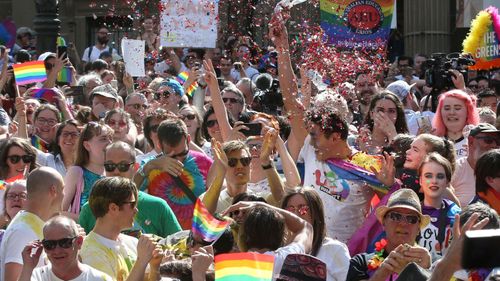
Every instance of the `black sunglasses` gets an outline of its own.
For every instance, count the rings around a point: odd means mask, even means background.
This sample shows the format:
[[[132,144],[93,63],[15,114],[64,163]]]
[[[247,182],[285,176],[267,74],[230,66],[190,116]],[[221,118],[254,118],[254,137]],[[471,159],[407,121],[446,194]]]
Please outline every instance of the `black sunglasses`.
[[[121,163],[117,164],[113,163],[106,163],[104,164],[105,170],[108,172],[114,172],[117,167],[120,172],[127,172],[134,163],[135,162],[131,162],[129,163]]]
[[[223,102],[226,103],[229,101],[229,102],[234,104],[239,103],[240,103],[240,100],[235,98],[223,98]]]
[[[207,127],[210,128],[219,123],[218,122],[217,120],[207,120],[206,123]]]
[[[168,99],[169,97],[172,93],[168,91],[166,91],[159,93],[155,93],[155,100],[159,100],[163,97],[164,99]]]
[[[420,220],[418,216],[414,215],[405,215],[395,212],[390,212],[390,213],[386,215],[393,221],[398,222],[406,221],[408,224],[413,224],[411,225],[418,223]]]
[[[65,238],[57,240],[45,240],[45,239],[41,241],[42,245],[43,246],[45,250],[51,250],[55,249],[58,245],[62,248],[67,249],[73,246],[74,240],[78,237],[72,237],[70,238]]]
[[[144,104],[129,104],[131,105],[127,105],[137,110],[143,109],[144,110],[148,109],[148,105]]]
[[[34,161],[34,156],[29,154],[25,155],[21,155],[23,156],[17,155],[11,155],[6,157],[12,162],[10,163],[17,164],[22,158],[22,160],[25,164],[30,163]]]
[[[252,159],[251,157],[245,157],[241,158],[228,158],[228,165],[231,167],[236,167],[238,161],[245,167],[249,165]]]
[[[184,122],[187,118],[187,120],[194,120],[196,118],[195,114],[188,114],[186,115],[181,115],[179,116],[181,120],[182,119]]]

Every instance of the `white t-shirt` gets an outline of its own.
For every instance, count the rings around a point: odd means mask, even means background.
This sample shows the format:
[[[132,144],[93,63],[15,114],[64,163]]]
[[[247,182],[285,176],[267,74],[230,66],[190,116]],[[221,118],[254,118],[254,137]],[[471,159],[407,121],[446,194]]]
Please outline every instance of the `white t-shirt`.
[[[249,66],[245,69],[245,73],[248,78],[255,82],[255,81],[257,77],[260,73],[259,71],[251,66]],[[240,80],[241,78],[239,71],[233,68],[231,71],[230,75],[236,80],[236,82]]]
[[[94,62],[95,60],[99,59],[100,54],[106,51],[109,51],[109,46],[106,46],[103,50],[99,50],[94,44],[91,54],[90,55],[90,61],[89,60],[89,47],[87,47],[84,51],[82,58],[82,61],[87,62]],[[112,55],[114,58],[118,56],[118,53],[116,49],[112,48]]]
[[[307,136],[299,155],[298,162],[304,164],[304,186],[312,186],[318,193],[323,202],[325,209],[325,219],[327,236],[345,243],[350,239],[352,235],[363,223],[369,210],[370,205],[370,201],[374,195],[373,189],[363,181],[346,180],[339,178],[330,168],[326,162],[321,162],[317,160],[313,147],[310,143],[310,136]]]
[[[267,178],[264,179],[254,183],[250,183],[250,181],[247,185],[247,193],[250,193],[260,197],[267,198],[271,193],[269,182]]]
[[[43,233],[42,231],[44,223],[37,215],[26,211],[20,211],[14,218],[7,228],[0,247],[0,264],[1,280],[4,280],[5,268],[5,264],[10,263],[15,263],[21,265],[23,264],[22,255],[22,251],[27,244],[35,240],[39,240],[43,239]],[[45,253],[43,252],[39,260],[38,267],[45,265],[46,257]]]
[[[81,264],[82,272],[79,276],[73,279],[67,281],[109,281],[114,280],[110,276],[105,273],[95,269],[85,264]],[[51,264],[45,266],[37,268],[32,272],[31,281],[66,281],[57,277],[51,270]]]
[[[264,253],[264,254],[271,255],[275,257],[273,269],[273,280],[276,280],[280,273],[284,262],[286,258],[289,254],[305,254],[305,250],[301,244],[297,243],[292,243],[286,246],[282,247],[281,247],[274,251],[269,251]]]
[[[476,194],[475,184],[475,178],[474,171],[467,160],[467,157],[462,157],[456,161],[456,167],[451,179],[451,185],[455,190],[455,194],[458,198],[460,202],[461,206],[467,206]]]
[[[456,161],[457,161],[461,158],[469,156],[468,155],[468,138],[464,137],[459,141],[454,143],[454,146],[456,154]]]
[[[342,281],[346,280],[350,262],[350,255],[347,246],[343,243],[337,240],[332,239],[326,236],[323,241],[322,245],[317,254],[316,257],[322,261],[326,264],[327,272],[327,281]]]

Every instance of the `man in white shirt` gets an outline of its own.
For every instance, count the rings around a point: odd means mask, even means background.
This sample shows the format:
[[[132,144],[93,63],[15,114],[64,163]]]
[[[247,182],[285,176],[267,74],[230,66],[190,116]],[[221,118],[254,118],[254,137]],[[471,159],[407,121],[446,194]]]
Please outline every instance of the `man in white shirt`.
[[[87,265],[82,263],[78,259],[78,254],[84,239],[79,233],[77,224],[72,220],[67,217],[61,216],[56,216],[45,223],[43,230],[44,239],[41,241],[34,241],[26,246],[23,251],[23,269],[19,281],[43,281],[62,280],[95,281],[111,281],[112,277]],[[44,249],[50,262],[47,266],[35,268],[39,260]],[[33,250],[36,253],[32,254]]]
[[[234,67],[231,71],[230,75],[237,81],[244,77],[248,77],[254,82],[259,73],[259,71],[252,66],[249,61],[251,55],[250,50],[248,46],[244,44],[239,45],[237,55],[238,53],[239,62],[234,62]]]
[[[99,58],[101,53],[106,52],[106,51],[110,53],[115,57],[119,56],[118,55],[117,50],[108,45],[109,39],[110,34],[108,28],[104,27],[99,28],[97,32],[97,42],[94,46],[88,47],[85,50],[82,57],[82,61],[86,63],[93,62]]]
[[[32,241],[42,239],[42,230],[44,223],[55,214],[60,212],[62,202],[64,185],[62,176],[53,168],[45,167],[34,169],[27,178],[27,192],[28,198],[25,204],[25,210],[19,212],[9,225],[4,235],[0,249],[0,268],[2,276],[1,280],[8,281],[17,281],[21,273],[23,264],[22,253],[25,246]],[[45,258],[41,258],[37,266],[42,266]]]

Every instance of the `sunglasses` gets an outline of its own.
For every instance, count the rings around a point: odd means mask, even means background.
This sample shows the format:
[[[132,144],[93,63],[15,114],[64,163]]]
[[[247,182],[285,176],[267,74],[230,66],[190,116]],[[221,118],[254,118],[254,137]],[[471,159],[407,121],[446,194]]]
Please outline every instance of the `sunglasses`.
[[[168,157],[175,158],[182,157],[186,156],[189,152],[189,149],[187,149],[183,151],[177,154],[175,154]]]
[[[249,165],[252,159],[251,157],[244,157],[242,158],[228,158],[228,165],[231,167],[236,167],[238,162],[238,161],[245,167]]]
[[[240,214],[244,215],[245,213],[245,211],[236,210],[230,213],[229,214],[230,217],[233,218],[240,215]]]
[[[223,98],[223,102],[226,103],[227,103],[229,102],[233,104],[240,103],[240,100],[235,98]]]
[[[26,155],[21,155],[23,156],[17,155],[11,155],[6,158],[9,159],[12,164],[17,164],[22,158],[22,160],[25,164],[33,162],[35,158],[33,155],[28,154]]]
[[[184,122],[187,118],[187,120],[194,120],[196,118],[195,114],[189,114],[187,115],[180,115],[180,117]]]
[[[301,216],[303,216],[309,213],[309,207],[306,205],[300,205],[296,207],[294,206],[285,207],[287,208],[285,209],[293,213],[298,214]]]
[[[206,123],[207,127],[210,128],[216,125],[217,123],[218,125],[218,121],[214,119],[215,120],[207,120]]]
[[[145,110],[148,109],[148,105],[144,104],[130,104],[127,106],[129,106],[137,110],[141,110],[141,109]]]
[[[169,91],[165,91],[160,93],[155,93],[155,100],[159,100],[163,97],[164,99],[168,99],[169,97],[172,93],[168,92]]]
[[[413,215],[405,215],[395,212],[391,212],[385,216],[389,217],[392,221],[397,222],[405,222],[413,225],[419,223],[420,219],[419,216]]]
[[[121,163],[117,164],[113,163],[106,163],[105,162],[104,167],[107,172],[114,172],[117,167],[120,172],[127,172],[134,163],[135,162],[131,162],[129,163]]]
[[[491,145],[495,143],[496,145],[500,145],[500,138],[496,138],[489,136],[476,136],[475,139],[477,139],[482,140],[485,144],[490,145]]]
[[[109,120],[108,123],[109,126],[113,127],[117,125],[120,127],[124,127],[128,124],[126,122],[122,121],[118,121],[118,122],[114,120]]]
[[[52,250],[56,248],[58,246],[64,249],[67,249],[73,246],[74,240],[78,237],[72,237],[70,238],[65,238],[57,240],[45,240],[45,239],[41,241],[42,245],[43,246],[45,250]]]

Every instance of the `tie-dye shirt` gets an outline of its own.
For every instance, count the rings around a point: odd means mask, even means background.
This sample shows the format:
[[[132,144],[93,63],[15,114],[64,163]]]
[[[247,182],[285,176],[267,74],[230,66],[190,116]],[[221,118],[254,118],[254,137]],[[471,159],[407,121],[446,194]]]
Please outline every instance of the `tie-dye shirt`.
[[[141,189],[147,189],[149,194],[159,197],[165,200],[171,208],[176,216],[180,224],[183,229],[190,229],[194,207],[194,204],[181,187],[178,186],[172,176],[166,172],[159,170],[152,170],[148,176],[148,180],[142,185]],[[183,163],[184,168],[179,178],[193,193],[197,198],[206,191],[205,181],[210,167],[213,161],[208,157],[200,152],[190,151]]]
[[[108,239],[92,231],[84,240],[80,254],[82,262],[111,276],[115,280],[121,281],[126,280],[137,258],[137,245],[138,241],[136,238],[121,234],[118,237],[116,241]]]

